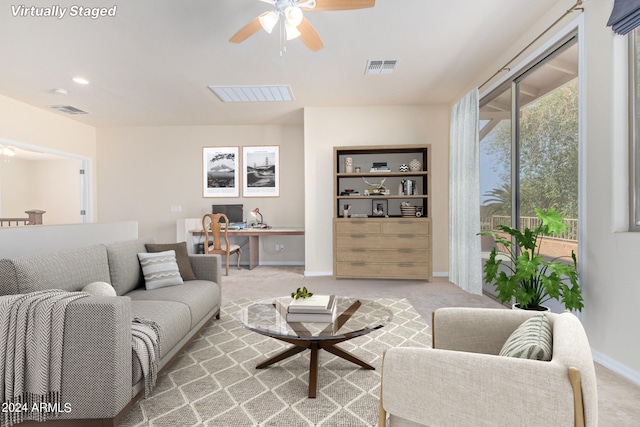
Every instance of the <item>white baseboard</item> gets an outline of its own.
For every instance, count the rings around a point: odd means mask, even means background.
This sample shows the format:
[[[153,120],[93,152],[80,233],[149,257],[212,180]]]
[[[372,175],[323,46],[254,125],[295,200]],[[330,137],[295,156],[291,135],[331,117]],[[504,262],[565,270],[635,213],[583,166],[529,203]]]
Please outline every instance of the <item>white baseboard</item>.
[[[260,261],[259,265],[274,266],[303,266],[305,265],[304,261]],[[241,262],[241,266],[249,266],[249,262]],[[233,261],[229,265],[233,265]]]
[[[332,276],[334,272],[330,271],[326,272],[318,271],[305,271],[304,274],[304,276],[313,277]]]
[[[433,272],[433,277],[448,277],[449,275],[449,273],[447,272]]]
[[[640,374],[617,361],[595,350],[592,350],[592,354],[594,361],[600,364],[606,368],[627,379],[640,387]]]

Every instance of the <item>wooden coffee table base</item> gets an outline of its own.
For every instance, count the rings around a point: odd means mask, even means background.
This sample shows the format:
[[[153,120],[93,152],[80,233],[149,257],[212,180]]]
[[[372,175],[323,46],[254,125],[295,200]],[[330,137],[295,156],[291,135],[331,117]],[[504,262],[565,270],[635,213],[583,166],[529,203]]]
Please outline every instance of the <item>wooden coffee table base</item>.
[[[321,348],[335,355],[358,365],[365,369],[375,370],[375,368],[347,351],[335,346],[339,343],[355,337],[347,337],[332,339],[306,340],[302,339],[291,339],[280,337],[272,337],[295,345],[256,366],[256,369],[263,369],[268,367],[273,364],[286,359],[303,351],[309,349],[311,350],[309,373],[309,398],[315,398],[317,391],[318,359],[318,353]]]

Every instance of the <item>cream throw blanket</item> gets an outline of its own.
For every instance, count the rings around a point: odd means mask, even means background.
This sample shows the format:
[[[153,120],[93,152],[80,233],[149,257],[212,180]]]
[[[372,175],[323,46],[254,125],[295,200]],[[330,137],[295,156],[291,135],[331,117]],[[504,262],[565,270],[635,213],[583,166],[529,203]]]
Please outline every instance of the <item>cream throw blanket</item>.
[[[72,301],[90,295],[83,292],[68,292],[60,290],[47,290],[24,294],[0,296],[0,403],[3,409],[0,418],[0,427],[11,426],[26,420],[44,421],[51,415],[56,416],[59,410],[64,408],[60,400],[62,365],[64,322],[67,305]]]
[[[141,368],[145,384],[145,397],[149,396],[152,389],[155,385],[157,378],[160,356],[160,326],[154,321],[142,318],[134,318],[132,322],[132,345],[133,353],[139,361]]]

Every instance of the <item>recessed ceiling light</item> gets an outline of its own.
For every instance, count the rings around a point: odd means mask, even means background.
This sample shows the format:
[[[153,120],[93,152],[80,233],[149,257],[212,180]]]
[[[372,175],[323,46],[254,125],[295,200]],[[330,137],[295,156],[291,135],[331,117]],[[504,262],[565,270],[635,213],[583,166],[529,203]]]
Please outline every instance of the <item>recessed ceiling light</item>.
[[[54,93],[58,95],[67,95],[68,93],[69,92],[65,89],[61,88],[57,88],[53,90]]]
[[[274,85],[252,86],[218,86],[210,85],[209,88],[224,102],[272,102],[293,101],[293,96],[290,85]]]
[[[84,78],[80,77],[74,77],[72,80],[77,83],[80,84],[85,85],[89,84],[89,81]]]

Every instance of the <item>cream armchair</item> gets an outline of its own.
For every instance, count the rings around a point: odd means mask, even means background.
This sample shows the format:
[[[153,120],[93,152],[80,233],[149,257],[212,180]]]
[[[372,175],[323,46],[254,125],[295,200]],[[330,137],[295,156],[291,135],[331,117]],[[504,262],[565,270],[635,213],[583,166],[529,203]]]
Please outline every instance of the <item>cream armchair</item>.
[[[405,348],[392,348],[387,351],[383,360],[379,426],[404,427],[431,426],[598,426],[596,377],[590,347],[584,330],[578,318],[570,313],[548,314],[553,333],[553,349],[552,360],[547,362],[498,356],[504,342],[521,323],[538,312],[501,309],[445,308],[433,312],[433,349]]]

